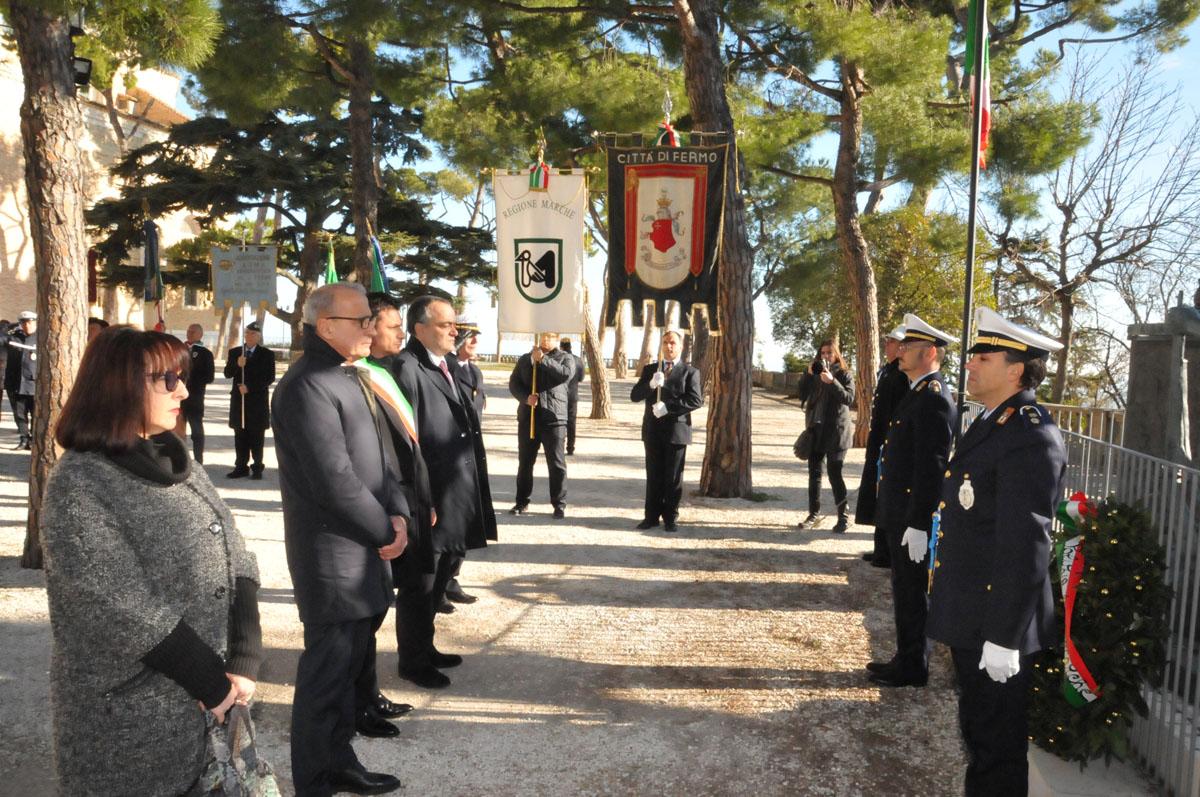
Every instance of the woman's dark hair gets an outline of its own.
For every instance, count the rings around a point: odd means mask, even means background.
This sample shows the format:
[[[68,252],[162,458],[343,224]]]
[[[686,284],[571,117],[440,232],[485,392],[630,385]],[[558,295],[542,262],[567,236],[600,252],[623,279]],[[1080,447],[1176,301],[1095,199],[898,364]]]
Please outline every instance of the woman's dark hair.
[[[836,363],[843,371],[849,371],[848,367],[840,351],[840,349],[836,341],[832,339],[827,339],[820,342],[818,346],[818,355],[822,348],[827,346],[831,348],[832,354],[832,361]]]
[[[1005,359],[1008,364],[1023,363],[1024,367],[1019,384],[1022,389],[1027,390],[1036,389],[1045,378],[1047,371],[1047,361],[1045,357],[1029,358],[1005,351]]]
[[[126,325],[105,328],[86,348],[75,382],[64,406],[55,433],[55,439],[63,448],[78,451],[100,450],[109,453],[120,453],[129,449],[145,430],[146,396],[151,387],[147,375],[173,371],[186,376],[190,363],[187,346],[175,336],[153,331],[142,331]]]

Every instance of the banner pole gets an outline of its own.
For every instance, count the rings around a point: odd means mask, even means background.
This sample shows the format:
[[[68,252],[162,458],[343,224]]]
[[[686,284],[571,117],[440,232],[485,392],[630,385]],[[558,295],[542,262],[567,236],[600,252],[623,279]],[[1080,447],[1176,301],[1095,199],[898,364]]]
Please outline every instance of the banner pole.
[[[663,328],[660,328],[660,338],[658,354],[658,372],[663,373],[663,337],[664,335]],[[656,403],[661,402],[661,392],[662,388],[661,385],[656,390]]]
[[[531,395],[537,395],[537,365],[534,361],[531,352],[531,369],[532,373],[531,386]],[[530,430],[529,439],[535,439],[535,432],[536,406],[530,406]],[[540,334],[535,332],[535,349],[540,345]]]

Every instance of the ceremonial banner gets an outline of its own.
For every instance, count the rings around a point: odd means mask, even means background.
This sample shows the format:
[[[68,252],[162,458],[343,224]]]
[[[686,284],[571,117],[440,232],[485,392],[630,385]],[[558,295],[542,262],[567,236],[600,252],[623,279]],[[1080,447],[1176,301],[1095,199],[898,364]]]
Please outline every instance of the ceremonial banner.
[[[554,332],[579,334],[583,332],[583,306],[584,296],[583,263],[584,220],[586,211],[586,176],[582,173],[548,173],[537,182],[546,184],[545,189],[533,187],[530,173],[507,174],[496,171],[493,180],[496,209],[496,246],[498,265],[498,311],[500,331],[520,333]]]
[[[643,302],[654,301],[655,324],[663,327],[666,300],[680,302],[680,324],[689,327],[692,305],[705,304],[710,330],[719,331],[717,312],[717,267],[723,219],[728,143],[717,146],[626,148],[608,147],[609,250],[607,325],[615,324],[620,300],[631,300],[634,327],[643,325]]]
[[[214,295],[214,310],[248,303],[254,307],[275,307],[277,302],[276,283],[277,246],[247,246],[224,249],[215,247],[211,249],[211,282]]]

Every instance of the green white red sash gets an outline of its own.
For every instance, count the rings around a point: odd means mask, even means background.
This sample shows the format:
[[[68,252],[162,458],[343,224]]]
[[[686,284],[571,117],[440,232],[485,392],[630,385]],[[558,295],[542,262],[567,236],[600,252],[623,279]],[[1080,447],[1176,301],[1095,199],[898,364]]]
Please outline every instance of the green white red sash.
[[[418,442],[415,417],[412,407],[393,377],[387,369],[364,358],[354,363],[355,367],[366,373],[369,377],[368,381],[377,398],[399,421],[414,444]]]
[[[1072,639],[1072,619],[1078,584],[1085,569],[1085,561],[1082,536],[1077,536],[1056,544],[1056,559],[1058,563],[1065,611],[1065,647],[1063,692],[1068,703],[1077,708],[1097,699],[1100,693],[1096,680],[1089,671]],[[1083,493],[1077,493],[1060,505],[1057,514],[1064,527],[1072,531],[1077,530],[1076,521],[1089,513],[1090,508]]]

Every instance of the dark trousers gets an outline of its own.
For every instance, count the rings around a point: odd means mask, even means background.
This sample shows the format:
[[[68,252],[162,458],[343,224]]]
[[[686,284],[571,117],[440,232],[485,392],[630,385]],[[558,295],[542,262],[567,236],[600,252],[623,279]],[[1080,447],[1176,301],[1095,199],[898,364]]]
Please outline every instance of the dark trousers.
[[[371,619],[371,630],[367,653],[363,658],[362,667],[354,681],[355,707],[356,713],[373,705],[375,697],[379,692],[376,657],[377,653],[376,634],[386,618],[386,612]]]
[[[184,417],[191,436],[194,459],[199,463],[203,463],[203,457],[205,441],[205,435],[203,425],[204,406],[189,407],[184,410]]]
[[[573,454],[575,449],[578,404],[577,401],[568,401],[568,408],[567,432],[566,443],[566,450],[568,454]]]
[[[252,456],[254,462],[253,471],[263,471],[263,453],[265,433],[265,429],[247,429],[234,429],[235,455],[235,468],[245,470]]]
[[[30,430],[34,406],[34,396],[15,394],[10,392],[9,398],[19,437],[23,440],[27,440],[31,437]]]
[[[332,793],[329,777],[331,772],[352,769],[363,770],[350,743],[355,731],[354,715],[356,695],[356,682],[362,672],[365,658],[372,649],[374,617],[357,620],[325,624],[304,624],[304,649],[300,657],[296,678],[291,723],[291,751],[292,771],[297,797],[326,797]]]
[[[655,441],[644,441],[646,477],[644,516],[646,521],[657,522],[660,518],[664,521],[673,522],[678,514],[678,506],[682,496],[682,477],[685,464],[687,446]]]
[[[952,648],[952,655],[959,691],[959,722],[967,753],[968,765],[965,780],[965,796],[970,797],[1019,797],[1028,793],[1028,709],[1031,691],[1033,656],[1022,656],[1018,674],[1003,683],[995,682],[978,666],[982,655],[981,649]]]
[[[915,563],[910,559],[907,546],[900,543],[906,528],[887,529],[886,535],[889,545],[892,590],[896,631],[896,662],[899,672],[906,676],[926,675],[928,671],[928,658],[929,644],[926,638],[925,629],[928,609],[927,594],[928,575],[925,563]]]
[[[833,452],[813,452],[808,460],[808,500],[810,513],[817,513],[820,508],[820,491],[823,460],[827,463],[829,481],[839,513],[845,511],[847,507],[847,489],[842,474],[842,470],[845,454],[844,450]]]
[[[533,487],[533,469],[537,459],[539,448],[544,451],[549,473],[549,491],[551,503],[555,508],[565,508],[566,494],[565,484],[566,470],[564,447],[566,427],[562,426],[543,426],[539,424],[535,429],[535,437],[530,438],[527,425],[522,433],[519,428],[519,461],[516,488],[516,505],[524,505],[529,503]]]
[[[877,562],[889,563],[891,554],[887,543],[886,530],[882,527],[876,526],[874,530],[873,541],[873,559]]]
[[[409,562],[401,562],[394,571],[397,589],[396,627],[399,670],[415,670],[429,665],[431,655],[434,650],[435,624],[436,610],[444,599],[446,587],[465,557],[455,554],[434,554],[434,573],[422,573]]]

